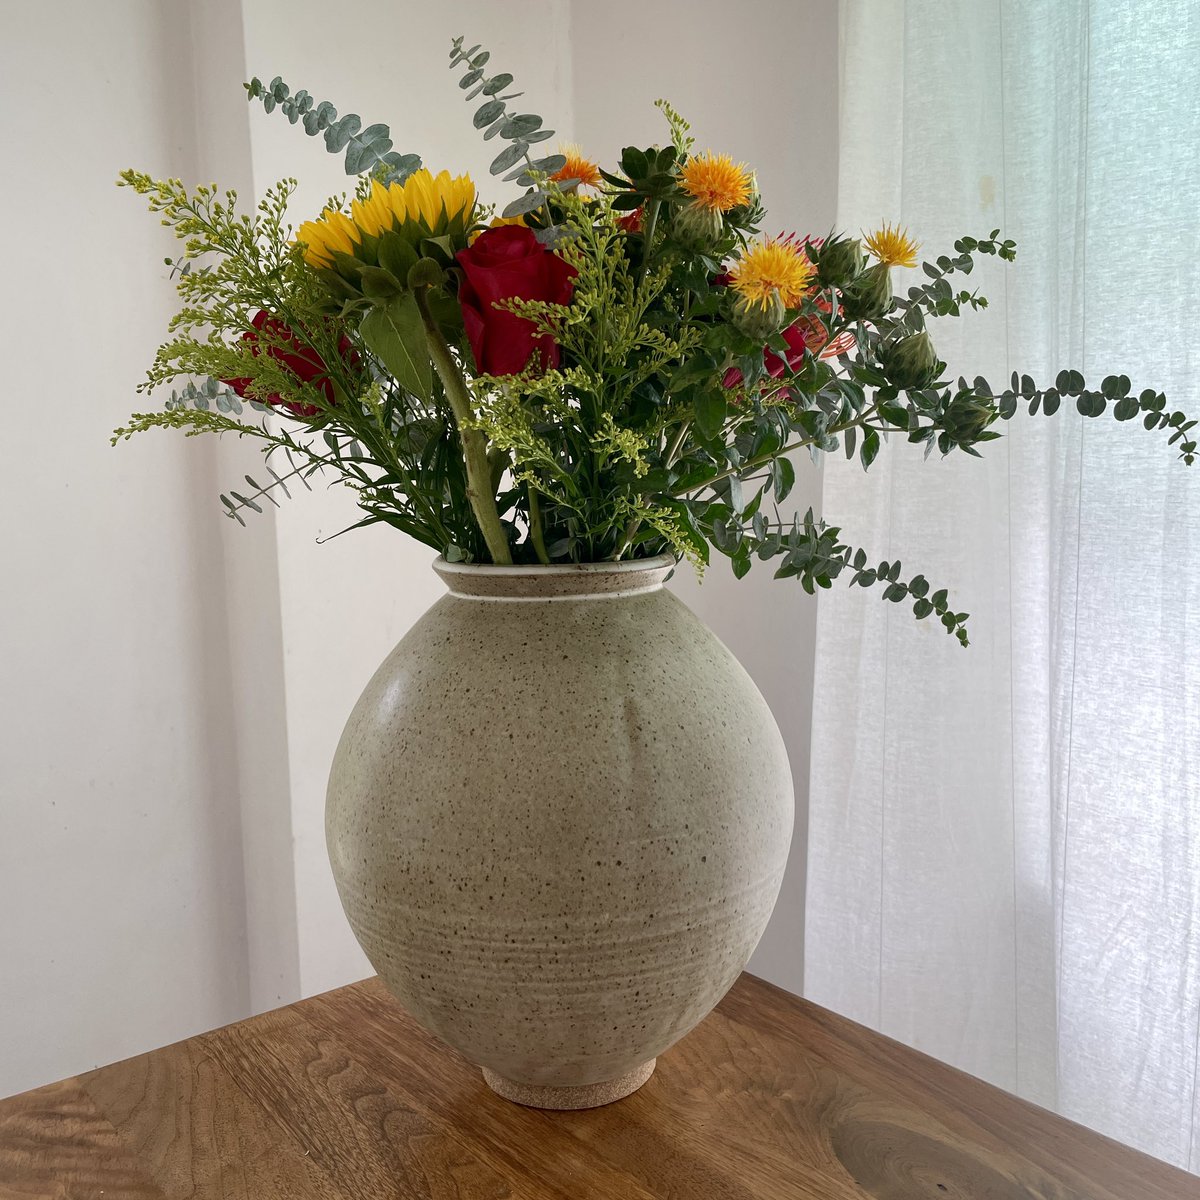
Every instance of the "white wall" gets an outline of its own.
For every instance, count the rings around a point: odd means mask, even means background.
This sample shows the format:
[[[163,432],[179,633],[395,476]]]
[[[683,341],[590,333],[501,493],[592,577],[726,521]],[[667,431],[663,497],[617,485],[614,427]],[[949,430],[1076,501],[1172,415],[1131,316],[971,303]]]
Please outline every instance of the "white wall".
[[[3,524],[0,595],[0,1095],[23,1089],[239,1017],[249,1006],[240,816],[232,762],[232,719],[223,701],[229,682],[222,549],[211,497],[215,447],[162,434],[109,449],[108,434],[136,406],[133,391],[158,342],[174,301],[160,261],[167,250],[139,198],[112,186],[119,168],[142,163],[167,173],[188,173],[192,145],[187,45],[177,9],[151,0],[110,4],[4,3],[0,57],[5,182],[0,198],[6,260],[0,310],[5,381],[0,508]]]
[[[445,56],[451,34],[483,40],[526,91],[528,107],[596,155],[664,136],[652,99],[663,93],[691,117],[702,140],[753,162],[778,225],[819,231],[831,224],[835,197],[835,6],[830,2],[606,4],[538,0],[504,11],[480,0],[435,8],[409,0],[343,5],[333,29],[328,5],[312,0],[118,0],[108,5],[0,0],[0,99],[26,116],[3,133],[8,186],[0,199],[10,258],[0,315],[8,382],[0,493],[5,533],[0,598],[0,1096],[357,978],[368,970],[339,909],[325,860],[322,809],[327,768],[344,719],[373,668],[440,591],[425,550],[380,527],[317,545],[357,517],[350,497],[337,490],[302,496],[242,528],[222,518],[215,498],[258,460],[251,447],[150,434],[110,451],[106,436],[138,404],[133,393],[174,304],[161,262],[172,244],[134,196],[111,186],[121,166],[233,184],[247,197],[284,174],[302,176],[297,222],[346,185],[337,160],[285,119],[246,105],[240,80],[277,74],[348,111],[391,124],[399,148],[420,151],[430,165],[468,168],[487,190],[490,148],[477,137]],[[801,785],[806,777],[813,612],[800,591],[756,571],[738,585],[719,564],[700,588],[684,579],[678,587],[749,667],[778,714]],[[798,987],[803,893],[803,786],[797,849],[776,920],[752,966],[787,986]],[[739,53],[750,13],[756,49],[753,81]],[[800,507],[816,499],[817,476],[801,471]],[[350,23],[361,32],[330,54],[330,38]],[[771,114],[755,80],[770,79]]]

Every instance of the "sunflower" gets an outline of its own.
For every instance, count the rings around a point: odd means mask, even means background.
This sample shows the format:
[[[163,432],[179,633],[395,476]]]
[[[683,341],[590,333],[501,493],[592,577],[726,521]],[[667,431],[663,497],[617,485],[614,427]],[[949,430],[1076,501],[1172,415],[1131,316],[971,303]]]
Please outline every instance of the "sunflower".
[[[371,261],[375,258],[372,241],[394,230],[412,244],[423,238],[448,235],[465,243],[465,230],[470,225],[476,201],[475,187],[468,175],[453,177],[445,170],[434,176],[424,168],[411,175],[404,183],[374,181],[368,196],[352,201],[350,215],[328,207],[317,220],[302,223],[297,232],[297,240],[305,245],[305,261],[315,268],[332,268],[335,264],[335,252]]]
[[[736,290],[746,303],[760,306],[765,309],[772,303],[776,294],[786,308],[796,307],[810,287],[814,269],[802,245],[791,241],[774,240],[756,243],[747,248],[729,270],[730,286]]]
[[[748,203],[753,193],[753,177],[745,163],[734,163],[729,155],[717,155],[708,153],[690,158],[681,169],[681,187],[700,205],[715,212],[723,213]]]
[[[563,167],[550,176],[550,180],[559,182],[574,180],[583,185],[595,188],[600,186],[602,181],[597,165],[583,156],[580,146],[573,143],[567,143],[559,146],[559,153],[565,157],[566,161]]]
[[[909,235],[907,231],[899,226],[885,224],[871,235],[864,235],[864,243],[867,249],[882,263],[889,267],[898,266],[911,268],[917,265],[916,255],[920,247]]]

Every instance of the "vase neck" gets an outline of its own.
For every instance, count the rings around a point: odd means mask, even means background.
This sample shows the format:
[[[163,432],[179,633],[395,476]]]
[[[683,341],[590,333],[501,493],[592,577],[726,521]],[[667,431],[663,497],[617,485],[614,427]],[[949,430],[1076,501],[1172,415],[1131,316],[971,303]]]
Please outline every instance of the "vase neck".
[[[673,558],[663,555],[651,559],[580,564],[501,566],[486,564],[449,563],[439,558],[433,565],[452,595],[468,599],[502,601],[546,601],[610,599],[660,590],[676,564]]]

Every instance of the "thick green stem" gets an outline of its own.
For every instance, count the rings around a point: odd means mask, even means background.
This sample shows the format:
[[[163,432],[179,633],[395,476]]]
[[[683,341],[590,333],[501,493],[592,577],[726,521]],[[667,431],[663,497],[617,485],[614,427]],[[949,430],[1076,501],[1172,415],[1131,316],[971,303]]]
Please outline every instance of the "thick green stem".
[[[505,565],[512,564],[512,557],[499,514],[492,482],[492,468],[488,458],[487,439],[479,429],[470,427],[472,416],[470,394],[462,374],[439,327],[429,311],[425,296],[425,289],[418,287],[414,292],[427,335],[432,362],[441,380],[455,419],[463,451],[467,482],[467,496],[493,563]]]
[[[544,565],[550,565],[550,559],[546,550],[540,512],[539,492],[531,483],[527,487],[530,538],[539,562]]]
[[[611,561],[620,561],[623,555],[627,551],[640,527],[642,518],[638,516],[631,519],[625,528],[622,539],[615,552],[611,557]]]
[[[657,199],[647,200],[644,209],[643,232],[643,252],[642,261],[638,273],[639,280],[644,277],[647,269],[651,252],[661,201]]]

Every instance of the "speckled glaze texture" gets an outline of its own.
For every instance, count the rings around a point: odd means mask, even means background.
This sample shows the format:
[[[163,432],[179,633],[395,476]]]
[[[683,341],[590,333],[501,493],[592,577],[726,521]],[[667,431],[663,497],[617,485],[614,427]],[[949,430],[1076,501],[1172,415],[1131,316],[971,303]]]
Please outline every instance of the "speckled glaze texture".
[[[565,1088],[598,1104],[637,1086],[649,1076],[653,1060],[705,1017],[736,979],[764,929],[781,883],[794,818],[792,782],[784,745],[767,705],[740,664],[686,606],[662,587],[671,559],[547,568],[435,565],[449,588],[382,663],[351,715],[334,758],[325,825],[333,873],[350,924],[373,965],[405,1008],[436,1034],[485,1069],[496,1091],[561,1108],[544,1089]]]

